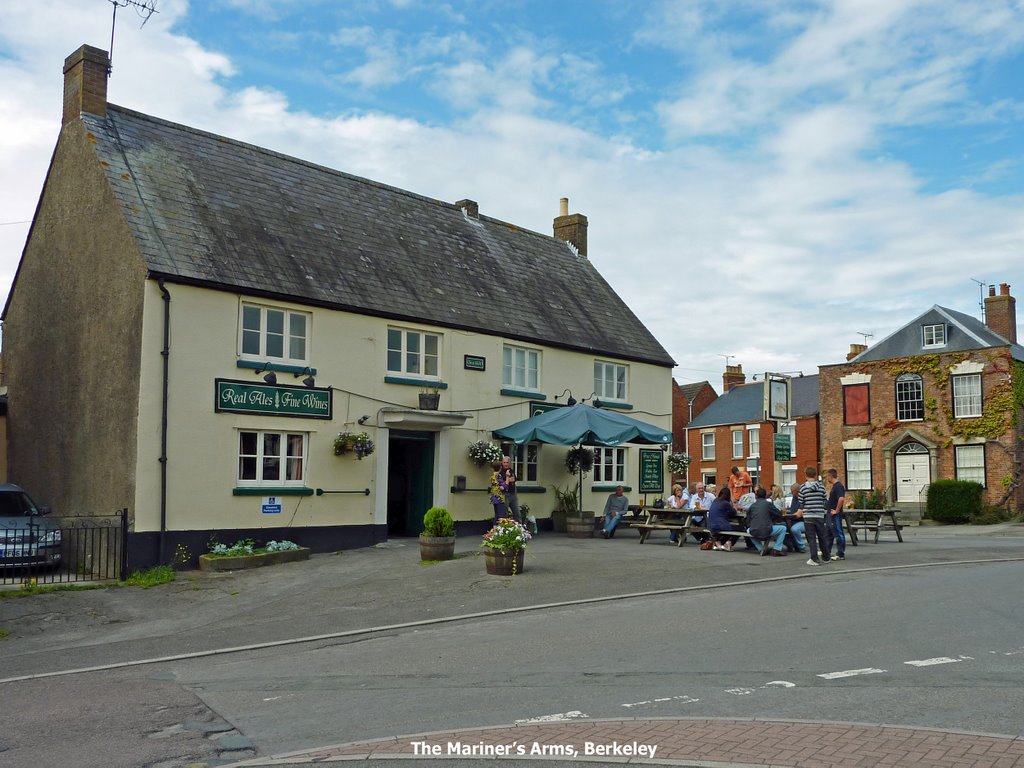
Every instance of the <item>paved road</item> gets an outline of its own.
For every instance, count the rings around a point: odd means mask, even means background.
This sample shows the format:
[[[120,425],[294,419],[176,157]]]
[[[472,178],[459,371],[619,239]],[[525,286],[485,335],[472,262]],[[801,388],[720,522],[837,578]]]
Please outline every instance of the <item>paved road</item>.
[[[284,642],[315,635],[342,635],[336,643],[380,635],[367,629],[582,599],[600,600],[601,614],[639,602],[636,597],[605,602],[609,597],[647,591],[659,593],[765,579],[799,579],[775,584],[782,591],[800,584],[864,583],[870,569],[923,563],[940,565],[922,574],[962,569],[941,567],[943,563],[1024,558],[1020,526],[994,528],[907,531],[907,544],[888,540],[851,549],[847,562],[812,570],[795,557],[768,560],[737,553],[700,552],[693,546],[678,549],[658,540],[640,547],[628,532],[613,541],[579,541],[551,535],[538,537],[527,560],[527,572],[511,580],[484,576],[481,560],[471,555],[441,566],[418,566],[414,542],[393,542],[386,546],[314,558],[308,563],[226,575],[185,574],[173,585],[148,591],[121,589],[0,601],[0,626],[11,633],[2,643],[5,663],[0,689],[8,714],[0,740],[0,765],[47,765],[51,747],[68,742],[60,733],[80,733],[77,765],[185,765],[187,759],[208,760],[213,753],[223,760],[253,754],[244,740],[259,734],[229,730],[235,725],[202,701],[211,695],[200,682],[183,686],[171,677],[201,667],[163,663],[109,672],[9,682],[11,678],[192,652],[216,654],[218,647]],[[215,663],[282,658],[281,650],[214,656]],[[53,731],[39,727],[47,711],[60,711],[60,727]],[[309,644],[286,645],[287,655],[308,654]],[[382,731],[390,735],[422,731],[410,717],[410,727]],[[129,724],[116,739],[108,730],[115,721]],[[314,743],[330,743],[333,729],[320,733]],[[522,613],[519,622],[553,612]],[[97,717],[94,702],[103,702],[104,717]],[[369,729],[358,734],[363,739],[382,734]],[[163,763],[156,758],[155,743],[163,746]],[[471,550],[475,542],[460,542],[460,549]],[[393,631],[397,639],[413,630]],[[474,627],[498,620],[472,621]],[[512,722],[495,717],[486,723]],[[619,628],[629,637],[634,627]]]

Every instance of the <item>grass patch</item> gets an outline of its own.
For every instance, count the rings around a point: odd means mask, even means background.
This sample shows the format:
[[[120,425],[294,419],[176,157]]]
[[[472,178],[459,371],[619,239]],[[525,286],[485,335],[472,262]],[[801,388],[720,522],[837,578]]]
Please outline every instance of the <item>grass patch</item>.
[[[0,639],[3,639],[10,635],[10,631],[5,628],[0,628]]]
[[[99,584],[85,584],[81,585],[71,584],[65,584],[33,585],[25,583],[17,590],[0,590],[0,600],[21,598],[50,593],[75,591],[106,588],[105,587],[109,585]]]
[[[134,586],[146,589],[156,586],[173,582],[175,579],[175,572],[172,566],[168,565],[160,565],[144,570],[133,572],[122,584],[126,586]]]
[[[422,560],[418,563],[423,566],[428,566],[435,565],[440,563],[449,562],[478,554],[479,553],[462,552],[453,554],[453,557],[448,560]]]

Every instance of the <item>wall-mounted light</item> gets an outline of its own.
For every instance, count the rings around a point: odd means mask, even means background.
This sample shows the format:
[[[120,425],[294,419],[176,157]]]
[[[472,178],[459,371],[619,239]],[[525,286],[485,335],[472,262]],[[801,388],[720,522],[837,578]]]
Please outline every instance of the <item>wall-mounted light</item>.
[[[583,399],[584,404],[589,401],[596,408],[601,408],[603,404],[597,396],[597,392],[592,392],[591,395]]]
[[[308,388],[312,388],[315,387],[315,381],[312,369],[307,366],[301,371],[294,374],[294,378],[298,378],[304,374],[309,374],[302,381],[303,385]]]
[[[555,395],[554,398],[557,401],[560,397],[565,396],[567,392],[569,396],[566,403],[569,407],[577,404],[577,400],[574,398],[570,389],[566,388],[561,395]]]
[[[254,372],[258,375],[267,372],[263,377],[264,381],[269,385],[277,385],[277,377],[270,362],[268,362]]]
[[[363,425],[370,419],[370,415],[364,415],[360,417],[359,416],[358,423],[359,425]]]

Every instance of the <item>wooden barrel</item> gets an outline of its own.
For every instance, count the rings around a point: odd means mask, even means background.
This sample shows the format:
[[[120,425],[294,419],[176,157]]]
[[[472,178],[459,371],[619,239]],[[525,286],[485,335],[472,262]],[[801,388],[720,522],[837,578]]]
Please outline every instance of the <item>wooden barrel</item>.
[[[566,532],[569,538],[591,538],[594,536],[595,524],[595,519],[591,516],[586,516],[582,518],[569,516],[566,520]]]
[[[522,573],[524,569],[524,556],[525,550],[520,550],[513,552],[491,549],[485,549],[485,566],[487,574],[507,576]]]

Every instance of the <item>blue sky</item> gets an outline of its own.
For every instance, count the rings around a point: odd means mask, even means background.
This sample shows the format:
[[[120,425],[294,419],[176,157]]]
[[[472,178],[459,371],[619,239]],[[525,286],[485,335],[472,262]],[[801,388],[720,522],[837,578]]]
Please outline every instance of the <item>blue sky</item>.
[[[1012,285],[1024,295],[1024,177],[1020,147],[1024,146],[1024,4],[1019,0],[806,0],[635,2],[468,2],[276,0],[157,1],[158,12],[142,29],[132,8],[119,11],[110,101],[445,200],[477,199],[482,213],[549,234],[562,195],[590,219],[590,258],[680,364],[676,379],[720,383],[725,354],[749,372],[815,370],[817,365],[838,362],[863,331],[880,339],[936,302],[977,316],[979,291],[971,279]],[[0,140],[0,292],[9,289],[59,126],[61,62],[79,44],[109,46],[110,0],[0,1],[0,110],[7,128]]]

